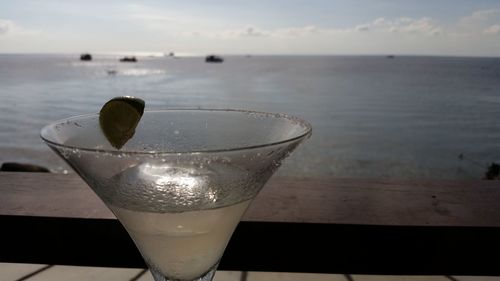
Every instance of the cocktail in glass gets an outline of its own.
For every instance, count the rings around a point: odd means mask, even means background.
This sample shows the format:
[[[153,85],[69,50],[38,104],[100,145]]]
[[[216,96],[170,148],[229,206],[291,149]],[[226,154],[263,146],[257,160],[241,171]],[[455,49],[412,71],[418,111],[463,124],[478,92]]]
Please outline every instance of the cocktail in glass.
[[[165,110],[145,112],[132,138],[120,149],[114,148],[106,139],[99,126],[99,115],[95,114],[68,118],[44,127],[41,132],[42,139],[80,175],[113,212],[126,229],[139,249],[156,280],[211,280],[226,246],[235,228],[251,201],[292,150],[311,134],[311,125],[301,120],[287,115],[235,110]]]

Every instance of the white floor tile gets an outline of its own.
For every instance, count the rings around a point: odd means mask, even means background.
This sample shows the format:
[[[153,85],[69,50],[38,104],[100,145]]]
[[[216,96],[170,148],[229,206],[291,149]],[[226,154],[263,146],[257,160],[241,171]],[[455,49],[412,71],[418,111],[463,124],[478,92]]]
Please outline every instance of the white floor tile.
[[[215,277],[213,281],[240,281],[241,273],[242,272],[236,271],[217,271]],[[148,271],[139,279],[136,281],[152,281],[154,280],[150,272]]]
[[[108,268],[100,267],[89,267],[67,266],[54,266],[26,280],[29,281],[127,281],[138,273],[141,269]]]
[[[215,277],[213,281],[240,281],[242,273],[243,272],[237,271],[217,271]]]
[[[456,279],[460,281],[500,281],[500,276],[491,277],[487,276],[452,276]]]
[[[392,275],[351,275],[352,279],[355,281],[451,281],[451,280],[444,276],[402,276],[396,275],[398,276]]]
[[[247,281],[348,281],[343,275],[333,274],[321,274],[299,273],[288,273],[266,272],[248,272]]]
[[[12,281],[21,278],[46,266],[47,265],[33,264],[29,264],[9,263],[0,263],[0,281]]]

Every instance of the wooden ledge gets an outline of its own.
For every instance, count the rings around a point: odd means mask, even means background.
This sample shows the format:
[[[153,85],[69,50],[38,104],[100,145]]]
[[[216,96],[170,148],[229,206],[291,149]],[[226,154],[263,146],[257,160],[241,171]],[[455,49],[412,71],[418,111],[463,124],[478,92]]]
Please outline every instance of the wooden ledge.
[[[500,275],[500,268],[495,257],[500,250],[500,181],[473,181],[467,182],[445,181],[397,181],[341,179],[306,179],[274,178],[261,192],[234,233],[220,265],[221,269],[232,270],[380,274]],[[125,231],[83,181],[74,175],[22,173],[0,173],[0,262],[16,262],[100,266],[143,267],[144,263]]]
[[[273,178],[263,189],[254,201],[243,220],[247,221],[266,222],[387,225],[404,226],[475,226],[500,227],[500,181],[410,181],[343,179],[311,179]],[[64,175],[60,174],[0,172],[0,215],[17,215],[74,218],[111,219],[115,217],[84,182],[76,175]]]

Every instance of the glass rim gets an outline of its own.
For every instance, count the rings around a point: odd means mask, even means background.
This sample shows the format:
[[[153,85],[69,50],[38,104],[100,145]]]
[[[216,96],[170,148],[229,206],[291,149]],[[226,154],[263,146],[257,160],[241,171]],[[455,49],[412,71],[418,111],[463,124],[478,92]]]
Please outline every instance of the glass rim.
[[[229,152],[242,151],[270,147],[293,142],[309,136],[312,134],[312,127],[310,123],[300,118],[290,115],[282,113],[273,113],[262,111],[257,111],[241,109],[216,109],[194,108],[180,108],[178,109],[163,109],[145,110],[144,114],[148,113],[167,112],[181,111],[200,112],[234,112],[244,114],[259,114],[268,116],[272,116],[272,118],[281,118],[298,123],[305,128],[304,131],[296,136],[277,141],[267,143],[222,149],[193,150],[191,151],[172,151],[150,150],[138,151],[140,150],[123,150],[96,148],[89,148],[72,145],[68,145],[53,141],[44,136],[44,131],[55,125],[68,122],[72,120],[99,116],[99,113],[94,113],[78,115],[60,119],[44,126],[40,132],[40,136],[43,141],[51,146],[67,149],[74,149],[82,151],[95,153],[141,155],[178,155],[209,154]]]

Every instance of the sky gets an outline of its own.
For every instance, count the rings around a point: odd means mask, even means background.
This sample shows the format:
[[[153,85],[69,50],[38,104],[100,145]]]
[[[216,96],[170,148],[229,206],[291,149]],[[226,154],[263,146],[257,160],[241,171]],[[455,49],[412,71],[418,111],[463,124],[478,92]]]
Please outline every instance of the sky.
[[[199,54],[213,53],[228,54],[308,54],[359,55],[382,54],[476,56],[500,56],[500,0],[276,0],[185,0],[145,0],[141,1],[87,0],[58,1],[54,0],[0,0],[0,53],[63,53],[168,52]]]

